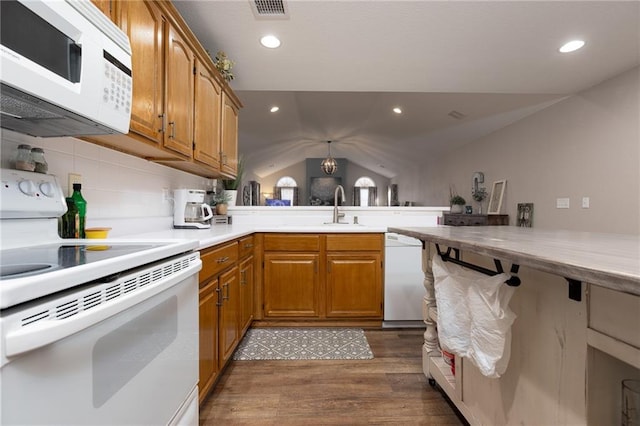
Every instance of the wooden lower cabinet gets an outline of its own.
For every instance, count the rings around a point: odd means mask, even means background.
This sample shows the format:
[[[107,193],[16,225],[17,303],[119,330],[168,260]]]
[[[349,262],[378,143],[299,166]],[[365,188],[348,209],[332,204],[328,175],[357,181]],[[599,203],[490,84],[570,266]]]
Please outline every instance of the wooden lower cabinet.
[[[201,402],[206,398],[253,320],[254,280],[253,251],[247,249],[246,238],[218,245],[202,251],[201,256],[203,264],[199,277],[200,284],[199,317],[199,357],[199,398]],[[240,253],[244,256],[244,260],[238,261]],[[244,241],[244,248],[240,248],[240,243]]]
[[[237,266],[234,267],[220,276],[219,288],[221,293],[220,302],[218,337],[218,341],[220,350],[219,357],[219,367],[222,369],[233,353],[239,341],[239,314],[240,302],[239,297],[240,293],[239,288],[239,270]]]
[[[293,319],[327,321],[369,320],[381,321],[383,317],[383,262],[384,234],[263,234],[264,241],[262,297],[262,313],[264,321],[269,324]]]
[[[327,317],[382,317],[383,308],[382,273],[381,255],[377,253],[351,253],[347,254],[327,254],[327,260],[326,313]]]
[[[320,314],[320,284],[319,271],[320,255],[315,253],[264,253],[264,318],[279,317],[305,317],[318,318]]]
[[[240,335],[244,335],[250,326],[253,319],[254,309],[254,289],[255,277],[254,256],[250,256],[240,262],[239,268],[240,278],[239,287],[240,293],[239,298],[241,302],[240,311],[240,321],[239,325],[241,330]]]
[[[213,385],[216,376],[219,371],[218,358],[218,279],[212,279],[212,280],[201,283],[199,297],[199,377],[200,401],[202,401]]]

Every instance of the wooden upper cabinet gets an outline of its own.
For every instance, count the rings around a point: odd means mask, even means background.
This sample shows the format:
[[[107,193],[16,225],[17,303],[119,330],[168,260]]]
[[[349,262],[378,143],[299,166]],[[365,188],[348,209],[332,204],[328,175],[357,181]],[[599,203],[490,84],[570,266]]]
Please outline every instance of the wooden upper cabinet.
[[[223,92],[222,113],[222,140],[221,161],[221,172],[230,175],[235,176],[237,172],[237,166],[238,150],[237,146],[238,132],[238,116],[239,108],[230,96]]]
[[[132,51],[133,98],[130,127],[130,131],[137,133],[154,142],[161,145],[163,141],[164,87],[164,28],[166,23],[161,12],[155,2],[147,1],[125,1],[119,3],[120,16],[119,25],[129,37]]]
[[[166,58],[166,97],[166,117],[164,146],[188,157],[192,157],[193,131],[194,61],[194,53],[184,37],[173,25],[167,25]]]
[[[114,0],[91,0],[91,4],[92,3],[98,7],[104,14],[112,20],[113,20],[114,14],[113,12]]]
[[[219,83],[210,69],[205,66],[201,60],[196,59],[195,70],[196,70],[195,79],[194,126],[194,159],[210,166],[215,169],[219,169],[220,165],[221,139],[221,114],[222,90]]]
[[[161,164],[208,178],[234,177],[237,172],[237,161],[238,113],[242,105],[229,86],[223,80],[210,57],[198,41],[171,1],[137,0],[91,0],[102,10],[128,35],[131,44],[133,89],[130,129],[129,134],[99,135],[87,136],[83,139]]]

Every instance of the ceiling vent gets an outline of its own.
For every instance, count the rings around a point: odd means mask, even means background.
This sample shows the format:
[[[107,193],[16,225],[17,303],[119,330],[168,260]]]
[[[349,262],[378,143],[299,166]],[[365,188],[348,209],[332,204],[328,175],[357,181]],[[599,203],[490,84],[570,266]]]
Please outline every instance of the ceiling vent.
[[[288,18],[288,9],[286,3],[282,0],[250,0],[252,7],[253,12],[256,18],[263,19],[284,19]]]
[[[465,115],[457,111],[453,110],[447,114],[449,116],[455,119],[460,120],[466,117]]]

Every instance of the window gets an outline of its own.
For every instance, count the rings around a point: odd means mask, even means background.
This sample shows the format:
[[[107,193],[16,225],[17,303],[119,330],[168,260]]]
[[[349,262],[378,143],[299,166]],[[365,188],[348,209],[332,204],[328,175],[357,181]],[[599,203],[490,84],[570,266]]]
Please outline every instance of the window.
[[[279,179],[276,183],[274,190],[274,198],[282,200],[289,200],[292,206],[298,205],[298,188],[297,183],[295,179],[289,176],[284,176]]]
[[[377,188],[374,181],[370,177],[363,176],[356,180],[353,190],[353,194],[354,206],[377,206]]]

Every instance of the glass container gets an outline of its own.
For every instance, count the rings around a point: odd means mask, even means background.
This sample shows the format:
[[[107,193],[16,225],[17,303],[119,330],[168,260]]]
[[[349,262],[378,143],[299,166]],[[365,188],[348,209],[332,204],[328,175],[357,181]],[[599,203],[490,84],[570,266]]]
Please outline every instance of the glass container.
[[[85,230],[86,210],[87,202],[83,197],[81,193],[81,184],[77,183],[73,183],[73,193],[71,197],[74,201],[79,213],[79,226],[78,230],[79,238],[85,238]]]
[[[31,150],[31,146],[26,144],[22,144],[18,146],[16,159],[15,162],[15,167],[17,170],[34,171],[35,169],[35,163],[32,156]]]
[[[44,149],[35,147],[31,149],[32,158],[35,164],[35,172],[40,173],[46,174],[48,171],[48,165],[45,159],[44,154]]]

